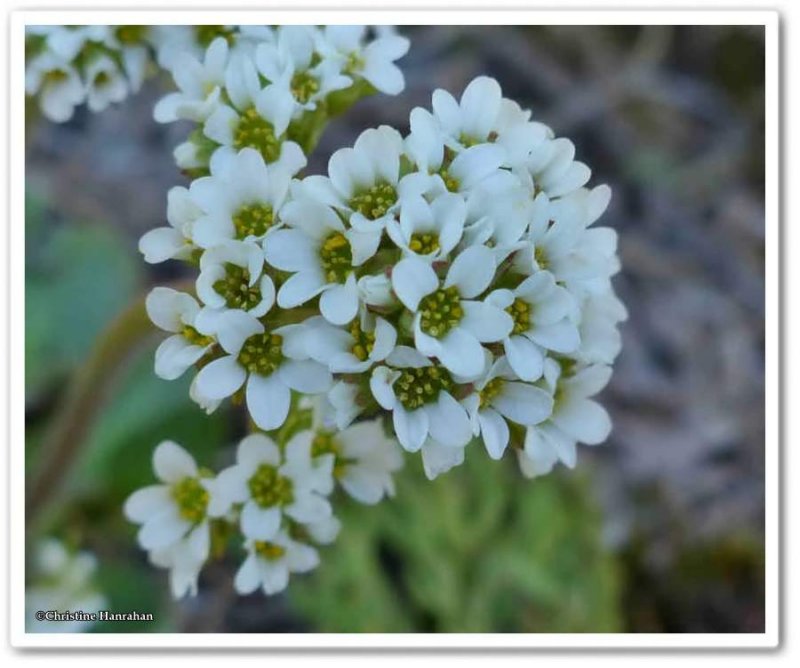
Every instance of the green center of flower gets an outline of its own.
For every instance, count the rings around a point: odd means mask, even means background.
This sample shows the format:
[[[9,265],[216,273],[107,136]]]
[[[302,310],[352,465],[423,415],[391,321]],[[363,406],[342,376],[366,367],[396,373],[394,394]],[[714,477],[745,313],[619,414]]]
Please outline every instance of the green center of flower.
[[[358,51],[353,51],[348,56],[344,66],[343,71],[346,74],[354,74],[363,70],[365,66],[365,61]]]
[[[258,203],[249,205],[242,206],[233,216],[233,222],[237,239],[244,239],[250,236],[259,237],[263,236],[272,225],[274,221],[274,213],[271,205]]]
[[[116,30],[116,36],[119,42],[125,45],[137,44],[143,42],[146,36],[148,30],[148,26],[142,25],[121,25]]]
[[[56,69],[50,71],[45,74],[44,79],[44,84],[57,84],[62,82],[68,78],[68,73],[63,70]]]
[[[336,232],[327,237],[320,248],[319,253],[322,267],[327,283],[344,283],[352,268],[352,251],[348,240],[342,233]]]
[[[213,336],[207,336],[202,334],[192,326],[188,325],[184,325],[181,331],[182,336],[191,344],[203,347],[213,344],[215,340]]]
[[[395,392],[398,399],[407,410],[414,410],[426,404],[436,401],[441,391],[449,391],[453,385],[452,377],[443,367],[435,366],[404,369],[394,385]]]
[[[514,324],[511,334],[522,334],[530,329],[531,321],[531,305],[527,302],[519,298],[515,298],[513,302],[505,311],[512,317]]]
[[[502,377],[497,377],[490,380],[479,393],[480,405],[478,406],[482,409],[492,404],[493,401],[501,391],[505,381]]]
[[[261,464],[248,481],[248,486],[252,499],[262,508],[287,505],[293,502],[293,483],[290,479],[281,475],[276,467],[268,464]]]
[[[277,544],[264,541],[254,541],[254,549],[257,555],[262,558],[271,561],[279,559],[285,554],[286,550],[283,546]]]
[[[185,477],[173,486],[171,490],[172,497],[178,507],[180,516],[185,520],[193,523],[197,523],[204,519],[209,499],[209,493],[197,478],[189,477]]]
[[[460,185],[459,181],[455,177],[451,176],[448,170],[444,167],[439,169],[438,174],[442,179],[447,190],[451,192],[458,192]]]
[[[560,366],[562,378],[567,378],[575,375],[577,365],[577,361],[575,359],[567,357],[556,357],[556,360]]]
[[[295,73],[290,83],[290,89],[293,96],[300,104],[306,104],[319,91],[320,87],[319,81],[313,75],[306,71]]]
[[[462,320],[464,314],[460,302],[461,297],[456,287],[452,287],[440,289],[422,299],[419,306],[420,318],[420,326],[423,332],[435,338],[442,338]]]
[[[349,325],[349,332],[354,341],[351,350],[352,354],[361,361],[366,361],[374,348],[375,338],[375,333],[364,331],[361,327],[359,319],[357,318]]]
[[[467,134],[463,132],[459,137],[459,143],[465,148],[469,148],[478,144],[483,143],[483,140]]]
[[[224,25],[199,25],[195,27],[195,33],[197,40],[202,47],[208,47],[215,38],[220,37],[225,38],[228,43],[232,44],[234,37],[234,30]]]
[[[275,162],[280,155],[281,143],[275,133],[273,125],[261,116],[253,106],[243,112],[233,134],[233,147],[239,150],[248,147],[253,148],[259,151],[267,163]]]
[[[249,337],[245,342],[238,356],[238,361],[248,372],[258,374],[262,376],[269,376],[280,366],[284,359],[282,351],[282,336],[272,333],[261,333]]]
[[[335,478],[341,478],[344,473],[346,467],[351,461],[342,457],[340,445],[331,432],[319,431],[315,435],[312,441],[311,450],[311,456],[314,458],[330,454],[334,456],[333,474]]]
[[[391,206],[395,204],[397,200],[397,193],[394,186],[385,181],[377,183],[369,188],[353,196],[349,203],[351,209],[358,211],[368,219],[375,220],[385,215]]]
[[[215,291],[225,299],[228,308],[235,309],[250,310],[260,303],[262,298],[258,281],[250,287],[250,274],[248,270],[232,263],[225,263],[226,276],[214,282],[213,287]]]
[[[111,82],[111,77],[106,71],[101,71],[95,76],[93,84],[98,88],[101,88],[107,85]]]
[[[440,248],[438,235],[431,233],[416,233],[411,236],[409,244],[409,249],[418,254],[425,255],[435,252]]]
[[[546,253],[543,247],[537,245],[534,250],[534,259],[538,266],[540,270],[548,270],[549,264]]]

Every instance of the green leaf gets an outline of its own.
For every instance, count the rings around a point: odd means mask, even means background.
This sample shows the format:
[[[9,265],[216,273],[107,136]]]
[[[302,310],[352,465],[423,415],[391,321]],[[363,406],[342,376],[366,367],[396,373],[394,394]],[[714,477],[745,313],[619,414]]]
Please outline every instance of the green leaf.
[[[140,266],[128,241],[122,238],[116,229],[107,225],[84,223],[52,225],[44,203],[29,197],[26,201],[26,266],[25,289],[26,311],[25,330],[26,396],[28,400],[40,394],[84,360],[96,336],[105,324],[122,309],[134,293],[140,281]]]
[[[294,580],[288,593],[296,606],[322,632],[384,631],[493,632],[595,632],[619,630],[621,623],[619,603],[620,586],[616,560],[602,545],[599,514],[593,509],[587,480],[569,471],[530,481],[521,477],[513,461],[491,462],[478,443],[471,443],[465,464],[432,482],[423,477],[418,457],[410,457],[406,468],[397,479],[397,497],[372,508],[345,501],[340,504],[343,530],[335,545],[324,551],[320,567],[309,578]]]

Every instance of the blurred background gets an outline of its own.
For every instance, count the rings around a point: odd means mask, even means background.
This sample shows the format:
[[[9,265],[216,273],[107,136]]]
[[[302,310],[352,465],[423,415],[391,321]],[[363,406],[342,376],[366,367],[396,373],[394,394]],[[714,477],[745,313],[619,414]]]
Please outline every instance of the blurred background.
[[[169,599],[166,573],[149,566],[120,510],[126,495],[151,481],[151,451],[164,437],[179,441],[207,466],[226,459],[244,423],[232,408],[207,417],[188,400],[188,378],[167,384],[152,373],[152,358],[159,336],[109,367],[102,412],[81,437],[80,457],[54,503],[35,526],[98,555],[98,585],[115,611],[153,611],[156,623],[99,624],[95,631],[279,632],[284,631],[560,632],[762,632],[764,620],[764,29],[716,26],[498,27],[404,27],[413,47],[401,64],[408,84],[402,96],[365,99],[327,128],[308,170],[322,172],[330,154],[368,127],[387,122],[405,133],[411,108],[430,105],[431,91],[442,86],[457,95],[475,75],[497,77],[505,93],[577,145],[578,157],[593,169],[592,184],[609,183],[615,195],[602,223],[618,229],[623,270],[614,283],[630,312],[612,382],[600,398],[612,414],[615,429],[606,445],[580,450],[579,465],[530,482],[521,478],[512,459],[491,465],[477,447],[469,451],[466,465],[429,484],[417,456],[408,458],[393,500],[371,509],[342,499],[337,505],[344,527],[335,545],[322,549],[322,565],[310,576],[294,577],[285,595],[237,597],[230,586],[240,554],[205,569],[198,598],[176,603]],[[67,125],[36,121],[29,128],[26,168],[26,398],[29,476],[46,454],[41,445],[99,333],[135,298],[154,284],[181,277],[173,264],[146,266],[135,249],[140,234],[165,223],[166,189],[186,182],[174,166],[170,152],[187,134],[188,126],[155,124],[151,109],[169,82],[152,79],[140,94],[101,114],[78,113]]]

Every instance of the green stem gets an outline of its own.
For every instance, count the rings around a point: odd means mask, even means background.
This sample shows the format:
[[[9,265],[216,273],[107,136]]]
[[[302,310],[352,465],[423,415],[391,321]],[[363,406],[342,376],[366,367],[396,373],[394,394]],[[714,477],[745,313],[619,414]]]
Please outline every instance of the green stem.
[[[107,400],[114,382],[126,364],[151,338],[156,332],[146,313],[144,293],[114,319],[98,337],[88,359],[73,378],[44,439],[39,458],[40,466],[30,477],[31,482],[27,486],[26,509],[26,526],[30,529],[38,517],[54,500],[88,439],[87,435]],[[185,289],[191,286],[183,283],[172,286],[178,289]]]

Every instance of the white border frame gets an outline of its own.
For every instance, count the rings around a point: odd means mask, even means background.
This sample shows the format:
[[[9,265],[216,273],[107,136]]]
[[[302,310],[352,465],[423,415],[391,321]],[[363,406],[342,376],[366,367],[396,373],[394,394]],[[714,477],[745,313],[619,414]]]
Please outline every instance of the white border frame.
[[[10,643],[17,648],[266,648],[277,649],[300,648],[494,648],[498,649],[553,648],[772,648],[779,647],[780,479],[778,469],[780,456],[779,355],[780,260],[779,243],[779,17],[776,11],[613,11],[607,10],[561,11],[477,10],[316,10],[214,11],[215,23],[323,23],[493,25],[536,24],[617,25],[763,25],[765,29],[766,69],[766,144],[765,148],[766,210],[766,358],[765,490],[766,586],[765,632],[760,634],[231,634],[36,634],[24,632],[24,478],[18,473],[25,470],[24,441],[24,392],[9,391],[10,404],[9,507],[10,528],[9,591]],[[9,65],[10,115],[9,138],[10,196],[10,314],[24,314],[24,194],[25,190],[24,149],[24,69],[21,65],[25,24],[113,24],[117,23],[168,24],[208,23],[209,11],[58,11],[18,11],[11,14]],[[10,317],[10,388],[24,388],[24,317]]]

